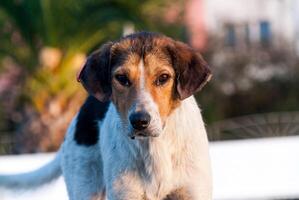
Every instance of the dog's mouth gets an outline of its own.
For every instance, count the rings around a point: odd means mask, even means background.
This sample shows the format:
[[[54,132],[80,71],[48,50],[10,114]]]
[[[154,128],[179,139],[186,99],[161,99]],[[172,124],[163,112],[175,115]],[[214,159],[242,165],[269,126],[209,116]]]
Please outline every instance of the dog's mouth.
[[[131,126],[127,127],[129,131],[128,133],[128,137],[132,139],[132,140],[136,139],[145,140],[143,139],[155,138],[161,135],[164,130],[165,126],[165,123],[162,123],[162,126],[150,126],[147,128],[143,130],[139,130],[135,129]]]
[[[135,132],[129,135],[129,136],[132,140],[137,139],[144,139],[148,138],[157,137],[160,135],[158,134],[153,133],[149,133],[142,131],[137,131],[139,132]]]

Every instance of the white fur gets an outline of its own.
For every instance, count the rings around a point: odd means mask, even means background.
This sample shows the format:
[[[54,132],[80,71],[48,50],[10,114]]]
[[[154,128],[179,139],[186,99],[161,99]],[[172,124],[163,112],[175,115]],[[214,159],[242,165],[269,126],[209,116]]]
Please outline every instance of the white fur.
[[[75,127],[77,119],[77,117],[75,117],[70,126],[64,144],[63,142],[62,149],[63,155],[61,161],[61,165],[68,192],[69,198],[72,200],[81,200],[90,199],[94,196],[98,196],[100,200],[102,195],[103,197],[104,187],[102,170],[102,161],[98,146],[96,145],[86,147],[78,145],[74,140]],[[99,125],[101,124],[99,121]]]
[[[68,130],[67,136],[55,161],[55,165],[59,164],[66,182],[70,200],[104,199],[105,197],[110,200],[142,200],[145,195],[148,200],[161,200],[172,191],[178,188],[185,188],[194,200],[208,200],[212,198],[211,195],[212,188],[207,136],[200,111],[195,101],[194,97],[189,97],[169,116],[159,137],[150,137],[146,139],[140,139],[133,140],[129,138],[127,134],[123,134],[126,127],[121,121],[120,117],[116,110],[115,106],[111,103],[107,113],[103,121],[99,122],[100,128],[100,142],[96,145],[88,147],[79,146],[75,143],[73,135],[75,131],[76,117],[72,122]],[[35,180],[27,179],[21,181],[29,186],[42,182],[39,180],[45,180],[45,174],[39,171],[30,173],[35,176]],[[54,167],[50,173],[48,169],[47,174],[53,174],[58,170]],[[1,179],[0,186],[4,183],[6,179]]]
[[[139,71],[140,77],[140,86],[141,90],[144,90],[145,88],[145,78],[144,63],[143,58],[141,58],[141,59],[138,66],[140,73]]]

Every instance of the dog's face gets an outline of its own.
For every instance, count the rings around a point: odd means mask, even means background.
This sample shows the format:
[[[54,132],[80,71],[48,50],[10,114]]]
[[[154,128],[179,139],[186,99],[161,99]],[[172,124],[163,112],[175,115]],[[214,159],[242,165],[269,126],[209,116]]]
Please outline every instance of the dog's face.
[[[166,119],[180,103],[180,101],[188,97],[203,87],[203,86],[209,79],[211,75],[208,66],[199,54],[183,43],[175,41],[167,37],[151,33],[138,33],[126,37],[117,42],[105,44],[97,51],[90,56],[80,74],[79,79],[87,90],[101,101],[111,99],[120,115],[129,137],[133,138],[137,137],[158,136],[161,134]]]

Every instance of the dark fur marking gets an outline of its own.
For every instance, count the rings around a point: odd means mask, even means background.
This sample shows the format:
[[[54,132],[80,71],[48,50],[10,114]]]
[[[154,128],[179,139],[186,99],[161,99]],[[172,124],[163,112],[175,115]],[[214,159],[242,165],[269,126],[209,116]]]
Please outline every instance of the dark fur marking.
[[[126,60],[128,55],[132,54],[136,54],[142,57],[146,56],[145,55],[153,50],[153,40],[156,38],[163,37],[163,36],[157,33],[144,32],[140,32],[135,34],[129,35],[126,36],[117,41],[116,42],[116,43],[120,43],[126,40],[128,40],[131,42],[131,46],[129,48],[125,49],[114,49],[114,51],[112,55],[111,56],[111,67],[122,65],[122,63]]]
[[[165,47],[164,51],[168,55],[176,73],[176,77],[177,93],[180,99],[184,99],[188,97],[198,91],[202,89],[202,88],[207,82],[211,76],[211,72],[209,67],[203,59],[199,53],[198,53],[190,47],[183,43],[176,41],[170,45]]]
[[[89,93],[90,94],[94,96],[101,101],[105,101],[109,100],[111,93],[111,78],[110,59],[109,61],[110,55],[110,49],[113,43],[109,41],[109,43],[102,45],[102,47],[101,48],[90,55],[87,60],[78,77],[78,79]]]
[[[102,102],[98,101],[95,97],[91,96],[89,96],[81,108],[77,118],[75,134],[74,135],[74,139],[78,145],[82,145],[87,146],[95,145],[98,141],[99,136],[99,132],[98,121],[100,121],[104,118],[109,106],[110,102]]]

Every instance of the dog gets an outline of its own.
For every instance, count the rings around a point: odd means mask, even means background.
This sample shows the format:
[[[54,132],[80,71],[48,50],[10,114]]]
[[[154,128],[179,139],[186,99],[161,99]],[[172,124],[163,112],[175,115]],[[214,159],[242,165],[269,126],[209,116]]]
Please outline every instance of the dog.
[[[200,111],[192,94],[202,89],[211,77],[211,70],[200,54],[185,44],[158,33],[140,32],[125,36],[117,41],[106,43],[89,56],[78,77],[80,81],[89,94],[88,98],[70,124],[64,141],[54,160],[37,170],[23,174],[0,176],[0,186],[20,188],[35,187],[47,183],[63,174],[67,187],[69,199],[74,200],[100,199],[117,200],[207,200],[212,199],[212,185],[209,152],[207,135]]]

